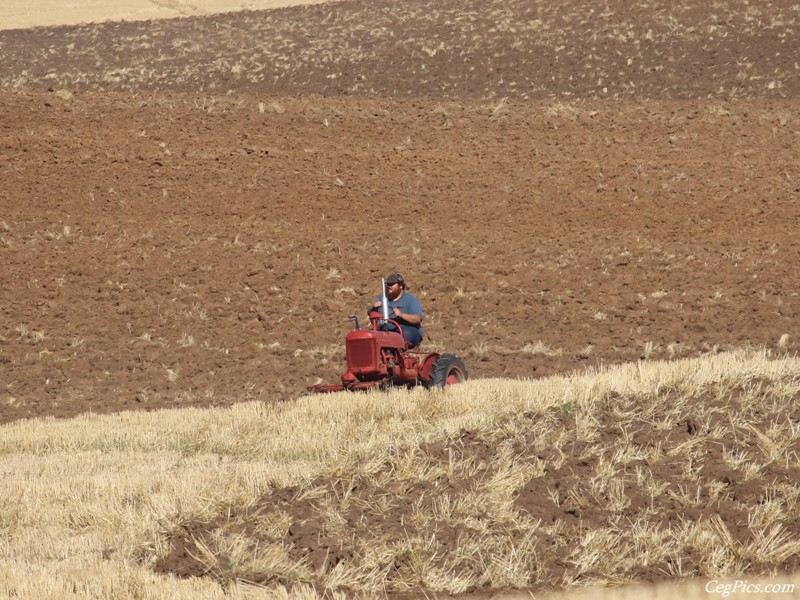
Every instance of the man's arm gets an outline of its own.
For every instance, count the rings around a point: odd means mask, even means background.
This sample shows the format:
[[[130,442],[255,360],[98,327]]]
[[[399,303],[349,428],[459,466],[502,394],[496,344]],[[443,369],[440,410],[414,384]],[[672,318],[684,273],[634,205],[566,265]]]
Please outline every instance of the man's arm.
[[[421,315],[419,315],[407,312],[403,312],[398,308],[394,308],[394,314],[396,318],[401,320],[411,325],[419,325],[422,319]]]
[[[418,325],[421,323],[423,316],[422,306],[416,298],[412,296],[406,310],[407,312],[402,309],[395,308],[394,311],[398,318],[411,325]]]
[[[381,308],[382,304],[380,300],[376,300],[368,309],[367,311],[367,315],[371,318],[374,312],[375,313],[381,313]]]

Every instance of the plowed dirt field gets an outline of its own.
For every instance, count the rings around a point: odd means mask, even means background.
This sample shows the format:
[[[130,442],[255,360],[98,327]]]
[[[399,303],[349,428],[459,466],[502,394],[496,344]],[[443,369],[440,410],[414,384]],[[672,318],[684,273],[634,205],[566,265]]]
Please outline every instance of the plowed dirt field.
[[[798,6],[784,1],[762,10],[736,1],[709,14],[696,3],[608,3],[602,13],[591,3],[508,2],[500,4],[357,1],[201,18],[0,32],[0,243],[4,286],[0,308],[0,423],[29,417],[193,405],[223,405],[246,399],[291,400],[311,384],[339,379],[348,314],[363,315],[384,274],[399,269],[426,307],[426,347],[463,355],[472,376],[538,377],[622,361],[684,357],[748,344],[795,353],[799,338],[800,109],[796,57]]]

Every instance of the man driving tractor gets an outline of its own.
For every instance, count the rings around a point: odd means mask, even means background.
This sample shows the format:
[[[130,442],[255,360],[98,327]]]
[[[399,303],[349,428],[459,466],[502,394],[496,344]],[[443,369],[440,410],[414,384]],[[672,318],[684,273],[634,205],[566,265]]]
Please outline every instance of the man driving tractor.
[[[423,339],[422,327],[423,309],[418,299],[406,289],[404,278],[399,273],[391,273],[383,282],[384,287],[381,294],[368,309],[371,325],[369,329],[362,329],[357,316],[352,314],[349,318],[354,324],[354,329],[346,335],[345,344],[347,369],[341,376],[341,383],[315,385],[308,388],[312,393],[326,393],[375,389],[387,389],[401,386],[410,387],[422,385],[430,389],[440,389],[466,381],[469,376],[463,360],[454,354],[434,351],[423,353],[417,348]]]
[[[395,272],[387,276],[385,280],[385,295],[388,302],[388,306],[391,311],[389,318],[397,322],[400,326],[405,341],[412,347],[418,347],[423,338],[422,320],[424,315],[421,303],[413,294],[406,289],[404,278],[400,274]],[[382,301],[380,295],[367,312],[372,313],[381,309]]]

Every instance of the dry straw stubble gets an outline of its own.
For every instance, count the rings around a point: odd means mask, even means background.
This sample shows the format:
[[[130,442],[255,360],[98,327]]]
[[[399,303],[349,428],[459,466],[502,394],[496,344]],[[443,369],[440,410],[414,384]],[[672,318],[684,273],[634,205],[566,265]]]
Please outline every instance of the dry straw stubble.
[[[2,443],[5,500],[0,507],[3,538],[0,565],[9,576],[0,587],[0,596],[118,598],[146,588],[149,597],[215,597],[252,581],[272,588],[278,583],[303,596],[312,588],[367,593],[429,589],[461,592],[478,587],[554,587],[634,580],[646,565],[632,555],[632,548],[644,549],[654,569],[674,570],[666,575],[736,573],[754,563],[773,570],[798,552],[798,535],[783,520],[797,511],[798,423],[790,401],[797,396],[800,365],[796,359],[771,360],[759,353],[732,353],[670,363],[637,363],[590,373],[532,381],[483,380],[439,393],[420,390],[307,398],[281,405],[247,403],[219,409],[124,413],[112,416],[87,415],[67,421],[20,421],[3,427]],[[210,577],[184,580],[158,577],[150,569],[171,556],[179,526],[194,532],[195,556]],[[703,512],[715,494],[751,513],[761,524],[749,538]],[[739,451],[739,466],[721,474],[703,473],[701,454],[729,442],[724,459]],[[288,538],[287,523],[343,552],[335,561],[310,555],[300,537]],[[636,520],[623,528],[627,507],[643,498],[650,489],[652,511],[636,512]],[[543,484],[552,518],[523,502]],[[597,527],[586,528],[577,545],[569,539],[570,513]],[[547,486],[546,472],[574,482],[571,491]],[[651,436],[636,446],[619,441],[642,436],[641,424],[665,436]],[[408,518],[401,532],[384,525],[394,511]],[[698,518],[665,521],[669,506]],[[673,557],[689,553],[694,559],[683,574]],[[669,423],[677,419],[690,436],[677,437]],[[754,489],[759,474],[773,474],[765,489]],[[667,465],[683,465],[681,477],[658,470]],[[353,525],[354,514],[367,521],[360,532]],[[753,485],[730,485],[734,474]],[[281,511],[264,511],[268,500]],[[708,402],[692,408],[689,398]],[[617,428],[621,437],[607,438]]]

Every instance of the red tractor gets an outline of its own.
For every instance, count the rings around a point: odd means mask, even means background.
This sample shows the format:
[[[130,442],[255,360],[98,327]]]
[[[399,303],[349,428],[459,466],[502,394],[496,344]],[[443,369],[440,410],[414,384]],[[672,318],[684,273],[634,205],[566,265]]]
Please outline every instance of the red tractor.
[[[355,329],[346,335],[346,353],[347,371],[341,375],[341,384],[319,385],[307,388],[311,393],[322,393],[349,390],[384,389],[392,387],[424,385],[428,388],[441,388],[468,380],[468,375],[464,362],[456,355],[433,352],[423,353],[406,342],[396,321],[389,319],[384,311],[384,316],[370,313],[371,329],[362,329],[356,316],[348,317],[355,323]]]

